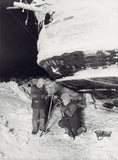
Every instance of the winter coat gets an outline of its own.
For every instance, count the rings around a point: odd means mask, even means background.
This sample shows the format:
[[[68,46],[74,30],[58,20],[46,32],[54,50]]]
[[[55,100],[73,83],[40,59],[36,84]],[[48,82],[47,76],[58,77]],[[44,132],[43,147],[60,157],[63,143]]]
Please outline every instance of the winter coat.
[[[73,131],[73,133],[76,137],[77,133],[77,131],[79,128],[84,126],[84,109],[86,106],[86,99],[83,94],[80,94],[77,100],[76,98],[72,100],[70,100],[72,101],[65,106],[64,105],[61,107],[63,114],[63,118],[58,122],[60,123],[58,123],[60,127],[65,128],[69,129],[68,130],[68,134],[71,135],[71,132],[70,127]]]
[[[71,134],[72,134],[71,130],[72,130],[75,137],[78,133],[77,134],[78,129],[84,126],[85,126],[84,119],[84,111],[81,107],[81,109],[77,108],[73,115],[71,117],[69,113],[69,115],[65,113],[64,114],[62,118],[58,123],[59,126],[63,128],[68,129],[68,134],[72,136]]]
[[[48,95],[47,91],[44,85],[43,86],[42,88],[39,88],[35,85],[34,84],[31,88],[31,91],[32,103],[31,107],[34,108],[44,108],[46,104],[45,103],[46,96]]]

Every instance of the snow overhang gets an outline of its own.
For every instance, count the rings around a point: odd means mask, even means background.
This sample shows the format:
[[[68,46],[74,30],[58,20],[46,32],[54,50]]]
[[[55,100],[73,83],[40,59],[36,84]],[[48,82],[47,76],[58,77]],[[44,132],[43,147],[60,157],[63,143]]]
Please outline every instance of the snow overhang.
[[[37,61],[38,65],[42,60],[52,57],[56,55],[60,55],[60,56],[64,53],[70,53],[78,50],[79,51],[91,51],[91,52],[99,50],[107,50],[118,49],[118,2],[115,0],[101,0],[97,1],[93,0],[69,0],[71,1],[65,0],[59,0],[61,1],[54,0],[48,1],[51,5],[49,9],[49,10],[53,10],[55,13],[53,17],[53,21],[48,25],[44,26],[39,36],[39,41],[38,39],[37,45],[39,53],[38,56]],[[38,15],[37,18],[38,20]]]

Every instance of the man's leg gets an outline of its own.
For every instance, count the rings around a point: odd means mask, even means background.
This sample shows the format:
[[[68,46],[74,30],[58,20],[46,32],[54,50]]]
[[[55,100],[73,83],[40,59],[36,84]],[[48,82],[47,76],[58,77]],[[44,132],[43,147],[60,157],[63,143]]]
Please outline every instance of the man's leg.
[[[39,128],[39,123],[38,125],[39,121],[38,123],[39,115],[39,109],[37,108],[33,108],[32,119],[32,128],[33,126],[32,134],[36,134],[37,133]]]
[[[39,121],[40,125],[39,127],[41,131],[45,131],[46,127],[45,129],[45,110],[46,109],[42,108],[40,110],[40,118],[39,120],[40,122]]]

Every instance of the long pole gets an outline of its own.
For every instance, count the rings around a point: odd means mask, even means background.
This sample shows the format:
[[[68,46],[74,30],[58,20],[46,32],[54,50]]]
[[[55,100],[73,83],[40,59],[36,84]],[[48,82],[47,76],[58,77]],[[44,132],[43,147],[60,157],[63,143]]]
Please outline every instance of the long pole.
[[[51,114],[52,105],[53,97],[53,92],[52,92],[50,104],[49,109],[47,121],[45,127],[46,127],[45,132],[43,131],[41,132],[40,137],[45,133],[46,135],[48,131],[48,126]]]

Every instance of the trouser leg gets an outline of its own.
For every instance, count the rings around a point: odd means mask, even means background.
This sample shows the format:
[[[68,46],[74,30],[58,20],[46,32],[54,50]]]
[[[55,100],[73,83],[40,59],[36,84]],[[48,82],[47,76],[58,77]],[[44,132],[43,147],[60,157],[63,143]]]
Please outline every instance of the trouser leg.
[[[32,134],[36,134],[38,132],[39,126],[38,122],[39,116],[39,109],[37,108],[33,108],[32,119],[32,126],[33,130],[32,128]]]
[[[45,131],[45,110],[44,109],[40,109],[40,120],[39,118],[40,123],[40,127],[39,127],[41,131]]]

